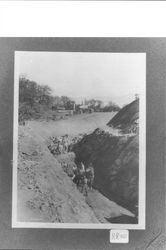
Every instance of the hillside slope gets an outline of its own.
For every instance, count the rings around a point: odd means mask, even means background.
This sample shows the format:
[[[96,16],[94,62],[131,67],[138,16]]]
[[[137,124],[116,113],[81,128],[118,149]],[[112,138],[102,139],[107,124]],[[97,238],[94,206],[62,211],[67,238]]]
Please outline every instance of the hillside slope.
[[[54,222],[77,223],[97,223],[99,222],[91,208],[87,204],[84,197],[77,189],[75,185],[63,170],[60,164],[50,153],[42,138],[35,133],[30,129],[24,127],[20,127],[19,132],[19,141],[18,150],[19,154],[18,167],[18,221],[39,222]]]

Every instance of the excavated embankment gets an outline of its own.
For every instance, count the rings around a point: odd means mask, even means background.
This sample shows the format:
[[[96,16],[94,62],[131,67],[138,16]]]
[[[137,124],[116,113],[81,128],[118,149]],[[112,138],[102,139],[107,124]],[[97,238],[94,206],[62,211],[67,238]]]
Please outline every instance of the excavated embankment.
[[[94,187],[110,199],[125,207],[136,214],[137,214],[138,196],[138,135],[132,136],[114,136],[99,129],[97,129],[91,134],[86,136],[72,148],[76,156],[76,162],[83,161],[86,167],[92,161],[95,171]]]
[[[55,137],[46,139],[36,131],[26,126],[19,126],[18,153],[18,202],[17,207],[18,221],[38,222],[83,223],[137,223],[138,193],[139,160],[138,129],[138,101],[135,101],[122,109],[108,124],[107,129],[95,129],[95,131],[89,134],[79,134],[73,137],[70,135],[64,135],[59,138]],[[93,189],[89,191],[86,197],[80,192],[72,181],[73,169],[78,166],[80,162],[84,162],[85,168],[92,162],[95,173]],[[121,133],[112,134],[115,127]]]
[[[71,178],[74,176],[74,169],[78,168],[80,162],[84,162],[86,168],[91,161],[85,154],[85,159],[81,158],[79,154],[75,160],[75,153],[71,151],[73,151],[80,143],[86,141],[87,137],[90,138],[90,141],[87,141],[88,146],[91,141],[96,145],[96,136],[92,139],[90,135],[80,134],[76,137],[70,137],[66,135],[61,137],[51,137],[49,141],[48,147],[50,151],[58,161],[61,165],[62,168],[67,175]],[[101,223],[113,222],[109,219],[123,218],[118,222],[124,221],[123,223],[128,223],[130,220],[130,223],[137,223],[135,215],[125,208],[120,206],[113,201],[109,199],[98,191],[98,187],[92,189],[88,189],[87,192],[88,193],[81,191],[81,187],[78,188],[82,194],[83,193],[86,199],[87,204],[92,208],[96,216]],[[102,134],[103,138],[108,139],[108,144],[110,143],[109,140],[110,134],[100,130],[101,129],[97,129],[97,135]],[[88,152],[92,155],[95,152],[93,147],[91,152]],[[69,147],[66,147],[66,139],[69,144]],[[81,154],[85,152],[81,150]],[[105,144],[105,141],[102,142]],[[80,154],[80,152],[77,153]],[[95,174],[96,176],[96,171]],[[124,220],[125,217],[125,221]]]
[[[96,190],[88,191],[88,196],[84,196],[77,188],[72,179],[73,171],[73,167],[76,167],[75,158],[75,154],[72,152],[65,152],[61,154],[53,155],[48,148],[47,142],[42,137],[38,135],[32,130],[25,127],[19,127],[19,141],[18,150],[19,154],[18,163],[18,200],[17,209],[18,221],[23,222],[31,222],[74,223],[109,223],[109,218],[119,218],[119,216],[126,216],[130,218],[134,218],[134,214],[122,207],[111,201]],[[82,135],[78,135],[77,141],[75,137],[74,141],[78,143]]]

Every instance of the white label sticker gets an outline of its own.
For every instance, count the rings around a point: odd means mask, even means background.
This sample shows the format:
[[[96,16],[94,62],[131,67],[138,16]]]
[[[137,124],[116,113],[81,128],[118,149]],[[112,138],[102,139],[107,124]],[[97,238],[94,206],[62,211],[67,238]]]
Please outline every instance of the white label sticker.
[[[128,243],[129,241],[129,231],[127,230],[120,230],[112,229],[114,230],[110,230],[110,242],[113,243]]]

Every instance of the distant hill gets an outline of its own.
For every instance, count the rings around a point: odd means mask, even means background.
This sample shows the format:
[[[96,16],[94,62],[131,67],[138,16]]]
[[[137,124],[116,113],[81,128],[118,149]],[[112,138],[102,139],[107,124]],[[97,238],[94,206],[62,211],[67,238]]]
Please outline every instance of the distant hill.
[[[125,106],[106,124],[110,127],[117,128],[123,131],[124,132],[128,133],[129,132],[137,132],[135,131],[138,125],[139,113],[139,99],[135,100],[129,104]]]

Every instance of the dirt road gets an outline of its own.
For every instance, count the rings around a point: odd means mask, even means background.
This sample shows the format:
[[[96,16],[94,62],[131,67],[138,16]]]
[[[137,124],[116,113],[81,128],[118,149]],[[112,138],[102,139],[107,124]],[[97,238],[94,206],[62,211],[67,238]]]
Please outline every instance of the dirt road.
[[[113,112],[105,112],[107,113],[99,112],[94,112],[96,113],[75,115],[71,117],[57,121],[51,121],[47,122],[43,121],[29,121],[27,124],[30,128],[37,132],[37,134],[41,136],[45,139],[49,137],[50,136],[61,136],[65,134],[72,135],[70,136],[75,136],[81,133],[89,133],[93,132],[96,128],[106,128],[106,123],[117,113]]]

